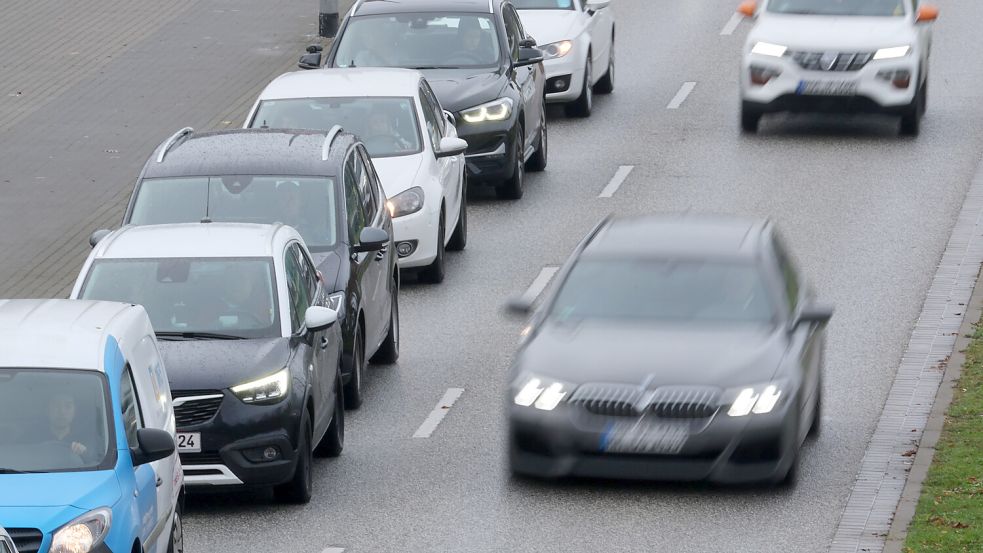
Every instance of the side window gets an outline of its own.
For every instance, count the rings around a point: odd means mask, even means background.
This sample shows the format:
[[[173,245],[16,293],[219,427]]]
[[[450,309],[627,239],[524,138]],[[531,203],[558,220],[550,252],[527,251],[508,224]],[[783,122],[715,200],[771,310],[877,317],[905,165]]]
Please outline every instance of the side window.
[[[138,397],[131,370],[128,364],[126,365],[120,381],[120,392],[123,423],[128,446],[133,448],[138,446],[137,431],[143,427],[143,420]]]
[[[357,180],[355,174],[355,153],[351,151],[345,164],[344,177],[346,207],[348,228],[349,244],[354,244],[358,242],[361,231],[366,225],[362,205],[362,201],[359,192]]]
[[[425,90],[421,87],[419,98],[423,112],[429,137],[434,150],[438,149],[442,135],[441,130],[443,126],[439,117],[435,113],[430,103]]]
[[[441,104],[432,90],[426,82],[422,82],[422,87],[423,95],[427,100],[427,104],[434,114],[436,120],[440,122],[439,128],[444,130],[444,122],[446,121]]]
[[[316,302],[319,280],[317,276],[317,272],[312,263],[298,243],[291,247],[298,262],[303,280],[307,289],[307,296],[312,306]]]
[[[292,245],[285,252],[285,268],[290,308],[292,332],[297,333],[303,326],[304,317],[309,306],[308,288],[303,276],[300,264]]]
[[[510,54],[513,61],[518,61],[519,43],[523,37],[521,33],[521,25],[519,24],[518,17],[515,12],[511,7],[506,7],[503,13]]]
[[[378,209],[380,205],[377,195],[377,190],[372,182],[367,168],[365,159],[368,157],[365,151],[359,146],[358,154],[355,158],[357,182],[359,191],[362,201],[363,212],[365,217],[366,225],[371,225],[374,221]]]
[[[799,282],[797,272],[782,243],[779,237],[773,235],[773,248],[783,277],[788,304],[791,312],[795,312],[797,308],[799,297]]]

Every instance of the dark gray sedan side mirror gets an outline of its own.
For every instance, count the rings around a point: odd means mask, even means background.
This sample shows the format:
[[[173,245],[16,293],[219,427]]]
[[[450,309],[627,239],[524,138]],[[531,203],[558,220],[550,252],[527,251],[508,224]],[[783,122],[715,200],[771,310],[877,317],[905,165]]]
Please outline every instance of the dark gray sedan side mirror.
[[[319,45],[312,45],[307,47],[307,53],[301,56],[298,65],[301,69],[316,69],[320,68],[321,64],[322,53],[323,47]]]
[[[89,237],[89,242],[90,246],[94,248],[102,239],[113,231],[106,229],[95,230]]]
[[[518,59],[515,63],[516,68],[517,67],[532,65],[542,62],[544,58],[543,52],[537,48],[533,47],[520,47]]]
[[[137,431],[137,440],[138,444],[130,444],[133,463],[134,467],[160,460],[168,457],[174,453],[175,449],[175,443],[171,434],[164,430],[152,428],[142,428]]]
[[[375,251],[380,250],[389,242],[390,238],[387,232],[381,229],[374,227],[366,227],[361,232],[359,238],[359,243],[352,246],[352,251],[356,253]]]
[[[833,314],[834,310],[833,306],[818,304],[809,304],[802,307],[795,318],[792,325],[793,329],[803,324],[827,324],[830,320]]]

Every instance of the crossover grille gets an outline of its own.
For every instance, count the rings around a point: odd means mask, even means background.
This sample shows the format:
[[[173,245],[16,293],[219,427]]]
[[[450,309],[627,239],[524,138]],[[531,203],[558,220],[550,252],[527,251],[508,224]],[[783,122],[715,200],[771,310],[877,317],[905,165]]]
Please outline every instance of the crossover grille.
[[[873,53],[844,53],[832,52],[828,53],[808,52],[796,52],[787,54],[804,69],[816,71],[841,72],[859,71],[873,58]]]
[[[221,391],[213,390],[195,390],[191,391],[176,391],[172,393],[174,400],[174,407],[176,423],[179,428],[201,424],[209,421],[215,416],[219,409],[224,397]]]

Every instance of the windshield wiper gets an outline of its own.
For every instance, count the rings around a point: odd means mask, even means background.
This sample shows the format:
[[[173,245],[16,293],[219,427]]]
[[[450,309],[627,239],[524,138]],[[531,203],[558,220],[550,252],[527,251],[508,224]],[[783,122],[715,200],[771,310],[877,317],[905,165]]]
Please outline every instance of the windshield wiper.
[[[155,333],[157,337],[163,339],[207,340],[242,340],[246,338],[240,336],[218,333],[200,332],[172,332],[167,331]]]
[[[16,469],[8,468],[4,468],[0,467],[0,474],[27,474],[35,472],[33,471],[25,471]]]
[[[462,67],[456,66],[449,66],[443,65],[445,66],[416,66],[411,68],[417,70],[424,70],[445,69],[459,69]]]

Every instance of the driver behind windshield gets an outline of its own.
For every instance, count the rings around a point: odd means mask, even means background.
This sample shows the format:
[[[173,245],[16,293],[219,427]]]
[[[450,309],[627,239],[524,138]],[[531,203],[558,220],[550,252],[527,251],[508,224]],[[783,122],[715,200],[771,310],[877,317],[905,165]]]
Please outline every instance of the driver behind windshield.
[[[370,152],[394,151],[399,152],[414,149],[413,145],[404,139],[396,129],[393,123],[393,119],[389,113],[379,106],[368,114],[364,143]]]
[[[93,450],[88,437],[82,435],[76,422],[76,406],[74,396],[66,392],[56,391],[49,396],[47,405],[48,423],[47,430],[36,437],[42,442],[54,442],[63,444],[82,460],[84,464],[90,464],[96,461],[99,454]]]

